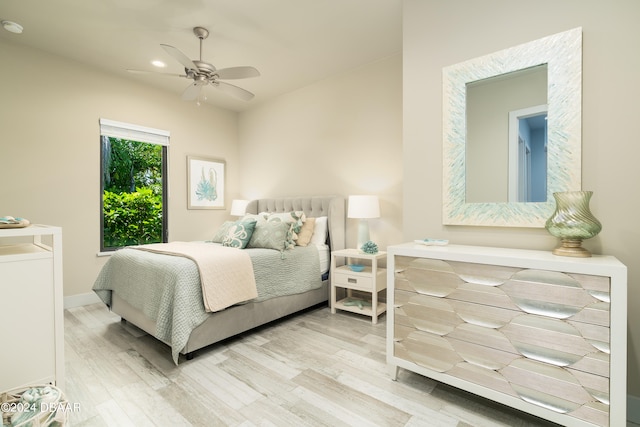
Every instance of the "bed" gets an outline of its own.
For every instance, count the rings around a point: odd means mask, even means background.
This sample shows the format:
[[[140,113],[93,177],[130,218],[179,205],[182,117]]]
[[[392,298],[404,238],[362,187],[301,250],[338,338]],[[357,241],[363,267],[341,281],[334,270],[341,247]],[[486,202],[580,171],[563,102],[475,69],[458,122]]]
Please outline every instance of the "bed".
[[[330,251],[343,249],[345,245],[345,199],[337,196],[311,197],[261,199],[249,201],[246,211],[249,216],[264,213],[276,215],[295,211],[304,213],[306,218],[326,218],[326,229],[325,246],[310,244],[303,248],[281,251],[270,249],[243,249],[250,254],[256,279],[267,270],[274,268],[273,275],[281,275],[283,285],[298,278],[285,279],[290,272],[304,268],[290,268],[283,272],[274,269],[282,263],[276,260],[287,258],[286,262],[291,263],[303,252],[317,252],[317,279],[305,289],[301,290],[289,285],[286,290],[281,290],[276,286],[267,291],[260,290],[258,297],[214,312],[208,312],[199,304],[187,301],[187,297],[192,298],[199,292],[199,301],[203,300],[203,291],[198,286],[196,291],[190,284],[196,263],[188,258],[132,249],[118,250],[104,266],[92,288],[111,310],[122,318],[171,346],[173,360],[177,364],[181,353],[189,360],[193,357],[195,351],[212,344],[305,309],[328,302],[329,292],[329,267]],[[153,289],[142,290],[139,297],[131,297],[138,280],[128,280],[135,275],[155,276],[169,292]],[[270,261],[267,257],[258,263],[253,255],[260,252],[259,256],[277,257]],[[123,273],[127,263],[133,263],[134,273]],[[158,262],[159,258],[171,269],[165,272]]]

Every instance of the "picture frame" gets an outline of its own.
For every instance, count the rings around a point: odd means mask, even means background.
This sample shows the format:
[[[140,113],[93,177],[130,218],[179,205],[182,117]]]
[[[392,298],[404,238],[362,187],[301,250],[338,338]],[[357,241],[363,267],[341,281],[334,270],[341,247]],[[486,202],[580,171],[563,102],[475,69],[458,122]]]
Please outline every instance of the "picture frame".
[[[188,209],[225,209],[225,170],[226,162],[222,159],[209,158],[196,156],[187,156],[187,177]]]

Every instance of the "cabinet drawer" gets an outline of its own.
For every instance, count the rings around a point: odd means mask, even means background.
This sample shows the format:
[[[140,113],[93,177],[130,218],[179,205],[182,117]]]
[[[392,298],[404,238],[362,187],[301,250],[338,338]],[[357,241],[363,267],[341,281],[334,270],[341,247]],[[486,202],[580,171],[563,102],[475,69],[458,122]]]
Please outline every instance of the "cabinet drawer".
[[[403,259],[400,267],[396,267],[394,275],[394,288],[417,294],[472,303],[490,307],[496,307],[576,322],[587,323],[608,327],[610,323],[610,277],[594,276],[533,269],[508,268],[499,266],[417,259],[413,261],[406,257],[398,257]]]
[[[439,322],[438,317],[444,320],[455,316],[456,320],[448,320],[447,323],[456,325],[464,322],[490,328],[499,328],[509,323],[513,318],[523,313],[514,305],[505,304],[510,309],[506,309],[499,306],[493,306],[446,298],[437,298],[400,290],[395,290],[395,305],[402,314],[417,319],[423,318],[426,316],[435,317],[435,321]],[[437,333],[444,332],[439,329],[431,331]],[[415,322],[411,321],[410,325],[418,326]],[[437,315],[434,310],[442,313]]]
[[[373,287],[373,281],[371,275],[359,275],[352,273],[348,273],[336,271],[334,274],[335,285],[341,287],[365,291],[371,291]]]
[[[412,329],[516,354],[556,366],[572,368],[605,376],[609,375],[605,366],[596,362],[599,354],[607,355],[610,350],[610,329],[602,326],[531,314],[521,311],[511,310],[444,298],[437,298],[396,289],[394,293],[394,322]]]
[[[476,333],[473,340],[461,339],[451,335],[441,336],[418,330],[409,326],[401,325],[394,325],[394,340],[398,350],[403,349],[411,354],[422,346],[436,346],[428,351],[438,353],[430,356],[429,360],[438,362],[434,365],[430,365],[426,360],[418,361],[417,359],[413,361],[427,368],[440,371],[439,367],[445,364],[445,358],[456,363],[450,363],[448,369],[452,369],[457,362],[462,361],[473,364],[483,369],[497,371],[507,366],[514,360],[522,357],[505,338],[495,331],[491,330],[484,330],[466,331]],[[487,341],[493,342],[491,346],[485,345]],[[443,353],[442,348],[448,350]]]
[[[443,336],[422,331],[412,327],[394,323],[393,356],[416,364],[422,367],[499,391],[560,412],[572,412],[574,417],[587,419],[591,416],[601,420],[605,426],[609,409],[609,377],[600,375],[608,368],[608,355],[597,357],[589,355],[571,367],[562,367],[526,357],[519,353],[500,331],[461,324],[453,333]]]

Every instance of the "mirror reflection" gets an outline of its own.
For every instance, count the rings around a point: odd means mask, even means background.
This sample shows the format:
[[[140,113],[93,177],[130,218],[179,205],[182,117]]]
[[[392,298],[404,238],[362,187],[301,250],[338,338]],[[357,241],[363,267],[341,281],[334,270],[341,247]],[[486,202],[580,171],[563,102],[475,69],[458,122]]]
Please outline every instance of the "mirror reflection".
[[[467,203],[540,202],[547,200],[546,181],[546,146],[547,64],[541,65],[472,82],[466,83],[466,120],[467,124],[466,147],[466,191],[465,198]]]
[[[508,185],[509,193],[509,202],[545,202],[547,198],[547,104],[509,112],[509,181]]]

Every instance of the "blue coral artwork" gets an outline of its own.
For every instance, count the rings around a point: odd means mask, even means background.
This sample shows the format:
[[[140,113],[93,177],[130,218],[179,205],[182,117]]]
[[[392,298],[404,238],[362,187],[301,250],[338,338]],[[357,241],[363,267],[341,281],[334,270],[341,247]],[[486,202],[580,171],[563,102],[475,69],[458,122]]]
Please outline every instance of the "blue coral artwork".
[[[212,167],[208,170],[206,175],[204,166],[201,170],[201,175],[200,180],[197,185],[196,192],[196,196],[198,200],[203,200],[214,201],[218,198],[216,189],[217,185],[217,172]]]
[[[188,156],[188,209],[224,209],[225,161],[218,159],[211,159],[200,157]]]

